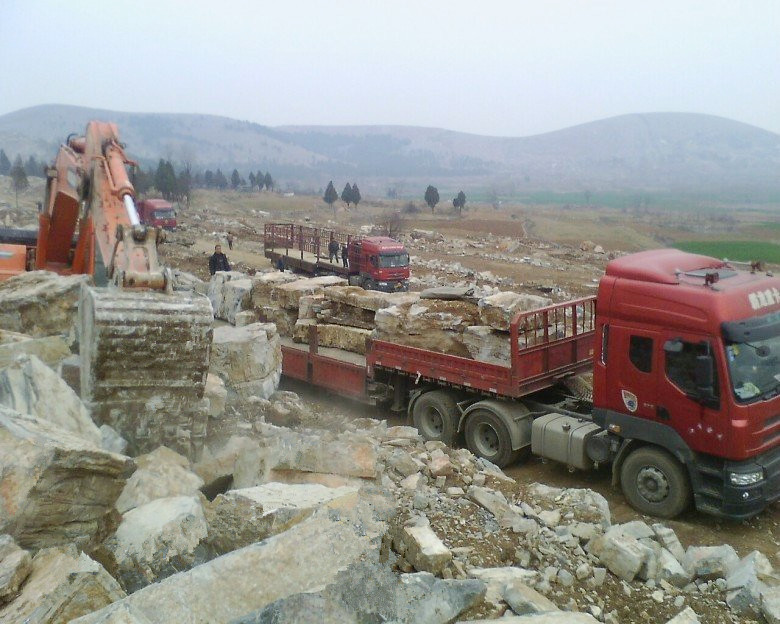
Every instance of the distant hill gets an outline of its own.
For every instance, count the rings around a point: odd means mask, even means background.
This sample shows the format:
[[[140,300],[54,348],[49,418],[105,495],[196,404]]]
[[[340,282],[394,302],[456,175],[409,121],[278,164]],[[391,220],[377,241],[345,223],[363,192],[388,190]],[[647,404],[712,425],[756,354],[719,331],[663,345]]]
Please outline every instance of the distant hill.
[[[17,152],[50,160],[65,137],[72,132],[82,132],[89,119],[114,120],[131,156],[149,165],[161,157],[193,163],[194,167],[270,171],[277,179],[318,188],[328,181],[359,181],[362,190],[383,190],[388,184],[413,185],[432,183],[445,187],[496,188],[515,190],[618,190],[641,189],[696,191],[726,189],[780,190],[780,135],[730,119],[692,113],[655,113],[623,115],[529,137],[488,137],[439,129],[404,126],[292,126],[272,127],[210,115],[130,113],[60,105],[43,105],[0,116],[0,145],[12,159]]]

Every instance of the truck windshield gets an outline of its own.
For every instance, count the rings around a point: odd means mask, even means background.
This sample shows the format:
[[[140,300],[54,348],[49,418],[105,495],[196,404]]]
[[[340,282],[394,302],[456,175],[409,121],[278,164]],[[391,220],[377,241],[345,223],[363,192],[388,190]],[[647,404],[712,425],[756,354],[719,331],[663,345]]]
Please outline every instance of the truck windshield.
[[[733,391],[739,402],[749,402],[763,398],[768,398],[780,392],[780,334],[766,339],[747,342],[726,342],[726,352]]]
[[[409,263],[409,255],[406,253],[399,253],[395,254],[379,254],[379,267],[383,268],[407,267]]]
[[[160,219],[171,219],[175,218],[175,212],[171,208],[166,210],[155,210],[154,213],[155,218]]]

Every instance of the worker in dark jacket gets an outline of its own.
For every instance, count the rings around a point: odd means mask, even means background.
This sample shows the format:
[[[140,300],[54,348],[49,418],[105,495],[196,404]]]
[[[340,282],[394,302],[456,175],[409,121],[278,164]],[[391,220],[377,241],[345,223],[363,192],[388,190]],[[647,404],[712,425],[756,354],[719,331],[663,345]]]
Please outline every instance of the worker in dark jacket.
[[[341,248],[341,256],[344,268],[348,268],[348,249],[347,245],[342,245]]]
[[[221,249],[221,245],[216,245],[214,254],[209,259],[209,271],[212,276],[218,271],[230,271],[231,269],[228,259]]]
[[[335,240],[330,240],[328,246],[329,258],[329,262],[334,263],[332,262],[338,263],[339,243]]]

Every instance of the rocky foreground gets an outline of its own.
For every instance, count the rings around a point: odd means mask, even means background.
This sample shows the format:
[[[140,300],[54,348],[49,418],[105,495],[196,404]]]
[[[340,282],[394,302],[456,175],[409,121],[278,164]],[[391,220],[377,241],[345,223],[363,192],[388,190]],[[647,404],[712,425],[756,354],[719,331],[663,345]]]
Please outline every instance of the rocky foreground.
[[[207,623],[380,622],[437,623],[479,620],[522,623],[741,622],[780,623],[780,577],[767,557],[757,551],[739,556],[731,546],[703,547],[682,544],[670,527],[648,520],[614,525],[606,499],[588,489],[561,489],[514,481],[494,466],[464,450],[424,441],[415,429],[366,418],[350,419],[314,412],[295,394],[278,390],[281,360],[278,331],[273,323],[216,326],[205,406],[209,422],[194,453],[191,437],[174,435],[143,454],[125,455],[136,444],[132,431],[117,431],[93,420],[78,396],[73,357],[79,346],[71,326],[76,303],[54,294],[59,323],[39,323],[56,290],[32,285],[35,280],[59,280],[39,275],[0,289],[0,516],[0,623]],[[18,295],[27,287],[37,289],[39,300]]]

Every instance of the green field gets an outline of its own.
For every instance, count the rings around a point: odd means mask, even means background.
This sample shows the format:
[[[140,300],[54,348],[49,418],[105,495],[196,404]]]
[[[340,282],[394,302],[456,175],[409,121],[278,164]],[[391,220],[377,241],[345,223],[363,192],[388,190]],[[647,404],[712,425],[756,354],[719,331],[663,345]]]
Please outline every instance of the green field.
[[[724,240],[720,241],[678,241],[674,246],[685,251],[707,255],[739,261],[752,261],[759,260],[775,264],[780,263],[780,245],[768,242],[756,241]]]

